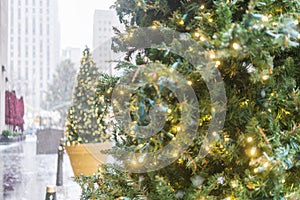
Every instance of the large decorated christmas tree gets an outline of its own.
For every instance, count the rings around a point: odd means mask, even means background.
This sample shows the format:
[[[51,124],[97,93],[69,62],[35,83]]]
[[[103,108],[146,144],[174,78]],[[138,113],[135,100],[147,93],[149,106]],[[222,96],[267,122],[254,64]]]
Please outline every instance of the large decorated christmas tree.
[[[115,120],[110,123],[110,135],[116,146],[111,152],[117,162],[103,166],[95,176],[89,177],[81,176],[76,179],[83,189],[82,199],[144,199],[155,200],[184,199],[300,199],[300,118],[299,109],[300,93],[299,89],[300,81],[299,35],[300,2],[292,0],[287,1],[261,0],[153,0],[116,0],[115,7],[120,19],[126,26],[126,33],[119,32],[113,46],[116,50],[128,52],[126,58],[117,66],[125,71],[115,87],[98,87],[106,105],[113,109]]]

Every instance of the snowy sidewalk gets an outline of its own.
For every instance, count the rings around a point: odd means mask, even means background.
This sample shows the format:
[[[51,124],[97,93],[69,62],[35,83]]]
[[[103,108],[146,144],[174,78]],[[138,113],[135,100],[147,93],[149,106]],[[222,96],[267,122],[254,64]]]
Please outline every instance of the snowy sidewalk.
[[[57,154],[45,155],[36,155],[36,142],[34,137],[23,142],[7,145],[0,145],[0,200],[38,200],[45,199],[47,185],[56,185]],[[57,187],[57,200],[80,200],[81,188],[72,180],[73,173],[69,159],[67,154],[65,152],[63,163],[63,186]]]

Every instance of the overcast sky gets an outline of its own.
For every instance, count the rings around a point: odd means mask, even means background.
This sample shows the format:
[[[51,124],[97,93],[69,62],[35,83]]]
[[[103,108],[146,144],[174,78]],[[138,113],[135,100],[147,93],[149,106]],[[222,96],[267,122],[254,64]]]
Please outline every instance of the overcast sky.
[[[93,15],[95,9],[103,9],[108,10],[111,5],[116,1],[114,0],[59,0],[59,8],[60,16],[59,16],[61,28],[61,48],[70,47],[78,47],[82,49],[87,45],[92,49]]]

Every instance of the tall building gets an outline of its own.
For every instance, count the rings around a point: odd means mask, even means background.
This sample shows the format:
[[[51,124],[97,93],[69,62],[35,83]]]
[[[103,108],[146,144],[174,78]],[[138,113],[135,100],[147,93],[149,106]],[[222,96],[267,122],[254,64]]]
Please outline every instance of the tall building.
[[[8,0],[0,0],[0,135],[4,129],[5,123],[5,94],[6,86],[7,66],[7,48],[8,28],[8,11],[7,13],[8,7]]]
[[[69,59],[71,62],[75,64],[75,66],[80,66],[80,63],[82,55],[82,50],[80,48],[68,47],[64,49],[63,48],[61,56],[61,60],[65,60]]]
[[[60,40],[60,28],[58,18],[58,0],[9,0],[9,25],[9,31],[8,46],[9,50],[8,55],[8,66],[10,87],[16,91],[20,95],[24,96],[25,108],[27,114],[31,114],[38,115],[41,109],[42,102],[44,98],[48,83],[52,81],[52,75],[56,66],[59,62]]]
[[[122,27],[120,23],[115,10],[95,10],[94,16],[93,35],[93,58],[96,63],[97,67],[99,67],[101,71],[107,73],[111,75],[116,73],[113,68],[114,68],[114,64],[112,61],[118,59],[116,58],[120,57],[111,50],[112,38],[114,36],[113,27],[117,27],[118,29],[122,30]]]

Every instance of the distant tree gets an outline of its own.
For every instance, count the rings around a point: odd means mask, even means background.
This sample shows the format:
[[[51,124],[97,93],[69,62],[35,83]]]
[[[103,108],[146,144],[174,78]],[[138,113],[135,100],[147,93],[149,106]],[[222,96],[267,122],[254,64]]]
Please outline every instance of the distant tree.
[[[52,83],[49,85],[46,97],[46,101],[44,102],[43,103],[43,108],[47,110],[59,111],[61,118],[61,125],[64,125],[68,107],[72,100],[72,94],[76,78],[76,71],[77,71],[74,65],[69,59],[62,61],[57,67],[54,75]]]

